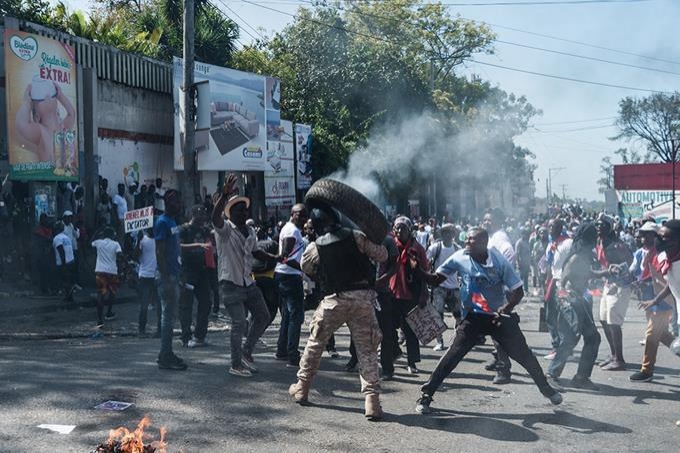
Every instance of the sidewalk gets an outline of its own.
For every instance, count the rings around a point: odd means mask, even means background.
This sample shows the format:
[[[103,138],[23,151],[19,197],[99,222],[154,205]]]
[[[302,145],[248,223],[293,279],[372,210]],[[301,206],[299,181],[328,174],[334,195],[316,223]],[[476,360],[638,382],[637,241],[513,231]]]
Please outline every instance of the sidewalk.
[[[85,288],[75,294],[73,303],[64,302],[59,296],[41,296],[29,287],[0,283],[0,341],[33,339],[37,340],[69,338],[83,338],[107,336],[136,336],[138,331],[139,302],[136,291],[122,285],[114,303],[113,310],[117,316],[114,320],[105,322],[105,329],[96,329],[96,292],[94,288]],[[210,319],[209,331],[223,331],[229,329],[223,319]],[[155,309],[151,308],[148,312],[147,321],[147,332],[151,333],[155,332],[156,314]]]

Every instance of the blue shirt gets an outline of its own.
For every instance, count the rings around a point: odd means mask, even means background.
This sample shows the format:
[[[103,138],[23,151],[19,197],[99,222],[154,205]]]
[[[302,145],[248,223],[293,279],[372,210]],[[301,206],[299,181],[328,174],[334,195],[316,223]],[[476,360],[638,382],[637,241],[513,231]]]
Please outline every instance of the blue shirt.
[[[166,261],[168,272],[171,276],[179,276],[181,271],[180,246],[179,229],[174,219],[164,214],[158,217],[154,226],[154,234],[156,242],[165,241]]]
[[[441,274],[447,277],[457,272],[462,281],[460,293],[464,315],[472,311],[478,312],[478,306],[472,303],[476,292],[481,293],[491,311],[495,312],[506,303],[505,288],[514,290],[522,286],[522,281],[506,258],[500,253],[494,249],[489,249],[487,262],[483,264],[478,263],[472,259],[466,250],[462,249],[453,254],[436,270],[436,274]]]

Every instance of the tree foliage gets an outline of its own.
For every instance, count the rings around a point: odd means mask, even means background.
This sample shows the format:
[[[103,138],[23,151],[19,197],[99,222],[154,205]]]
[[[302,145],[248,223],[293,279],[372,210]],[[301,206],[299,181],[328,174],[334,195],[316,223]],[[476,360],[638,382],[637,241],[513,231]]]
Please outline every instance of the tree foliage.
[[[616,122],[620,132],[614,139],[640,140],[644,143],[649,153],[656,156],[663,162],[671,162],[679,159],[678,152],[680,148],[680,91],[673,94],[656,93],[641,99],[627,97],[619,102],[619,116]]]

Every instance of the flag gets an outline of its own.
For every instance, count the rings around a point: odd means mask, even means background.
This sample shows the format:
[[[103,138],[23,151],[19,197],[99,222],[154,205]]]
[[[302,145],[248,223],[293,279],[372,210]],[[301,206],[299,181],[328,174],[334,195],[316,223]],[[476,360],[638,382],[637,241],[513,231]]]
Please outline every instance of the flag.
[[[469,286],[470,297],[472,304],[473,312],[483,314],[488,314],[493,315],[494,313],[489,306],[488,302],[484,296],[474,283],[471,282]]]

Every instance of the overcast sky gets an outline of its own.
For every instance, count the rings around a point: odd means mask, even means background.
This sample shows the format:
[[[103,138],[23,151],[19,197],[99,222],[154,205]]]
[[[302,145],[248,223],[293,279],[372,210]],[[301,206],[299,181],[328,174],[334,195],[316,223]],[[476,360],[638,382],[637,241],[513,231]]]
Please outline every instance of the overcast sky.
[[[676,31],[680,17],[680,0],[607,1],[567,0],[555,5],[556,0],[442,0],[452,13],[471,19],[488,23],[502,41],[655,69],[663,72],[628,67],[525,48],[505,43],[496,43],[495,55],[481,55],[474,57],[478,61],[537,73],[633,88],[658,91],[674,91],[680,88],[680,46]],[[537,195],[545,196],[546,179],[550,169],[565,168],[553,171],[553,191],[561,195],[563,188],[568,196],[590,199],[602,199],[597,190],[600,160],[626,144],[609,140],[616,132],[612,122],[617,113],[618,101],[626,96],[648,96],[650,92],[581,83],[528,74],[480,64],[470,63],[464,72],[477,74],[507,91],[526,96],[533,105],[543,111],[543,116],[535,118],[533,127],[517,139],[517,143],[535,152]],[[250,28],[263,29],[269,36],[292,21],[297,8],[311,3],[304,0],[256,0],[251,3],[235,0],[212,0],[215,4],[243,28],[240,41],[248,44],[257,33]],[[66,5],[88,10],[89,0],[65,0]],[[622,53],[564,41],[576,41],[629,53]],[[287,14],[266,10],[263,6],[279,10]],[[557,40],[535,34],[563,38]]]

